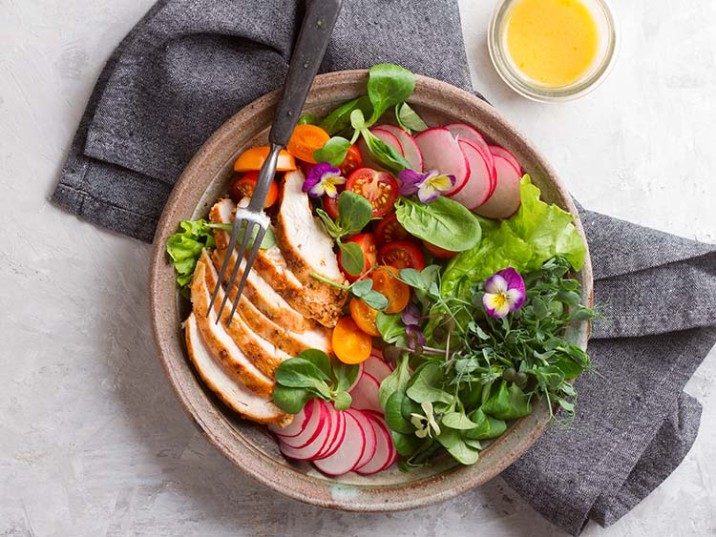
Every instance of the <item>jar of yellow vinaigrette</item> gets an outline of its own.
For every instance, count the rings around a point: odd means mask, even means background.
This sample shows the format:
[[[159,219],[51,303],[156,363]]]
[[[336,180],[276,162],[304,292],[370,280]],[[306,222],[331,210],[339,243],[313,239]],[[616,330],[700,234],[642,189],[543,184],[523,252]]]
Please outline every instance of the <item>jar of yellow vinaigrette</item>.
[[[608,72],[615,54],[617,41],[614,17],[604,0],[503,0],[497,7],[489,28],[488,45],[491,58],[499,74],[510,87],[525,97],[544,102],[555,102],[573,99],[583,95],[595,88]]]

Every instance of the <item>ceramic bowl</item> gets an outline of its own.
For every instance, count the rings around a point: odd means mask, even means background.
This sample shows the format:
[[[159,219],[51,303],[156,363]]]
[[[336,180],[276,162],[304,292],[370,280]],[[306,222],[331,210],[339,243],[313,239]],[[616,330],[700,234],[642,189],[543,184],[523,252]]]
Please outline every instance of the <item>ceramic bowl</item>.
[[[390,511],[412,508],[447,499],[490,480],[512,463],[542,434],[550,419],[549,410],[544,401],[537,403],[533,414],[514,423],[506,433],[482,452],[478,463],[468,467],[458,465],[449,457],[439,458],[429,466],[405,473],[396,468],[368,477],[351,474],[338,478],[326,478],[309,464],[285,460],[267,429],[236,417],[203,385],[187,357],[181,326],[189,311],[189,305],[176,290],[174,270],[165,257],[165,243],[181,220],[205,217],[214,201],[228,189],[234,159],[246,148],[265,143],[279,93],[274,91],[251,103],[226,122],[202,147],[189,164],[179,180],[166,206],[155,236],[151,275],[151,317],[160,360],[181,404],[211,443],[239,469],[279,493],[314,505],[352,511]],[[473,95],[443,82],[418,75],[415,91],[409,102],[430,126],[460,121],[473,125],[492,143],[505,147],[515,154],[541,191],[544,200],[558,205],[576,215],[576,209],[568,192],[553,170],[531,144],[494,109]],[[320,75],[315,81],[304,110],[318,115],[325,114],[339,104],[366,93],[367,70],[355,70]],[[582,283],[584,303],[591,303],[592,285],[591,265],[587,256],[586,266],[576,276]],[[584,322],[570,330],[568,338],[585,349],[590,326]],[[582,227],[577,216],[575,224],[583,235]]]

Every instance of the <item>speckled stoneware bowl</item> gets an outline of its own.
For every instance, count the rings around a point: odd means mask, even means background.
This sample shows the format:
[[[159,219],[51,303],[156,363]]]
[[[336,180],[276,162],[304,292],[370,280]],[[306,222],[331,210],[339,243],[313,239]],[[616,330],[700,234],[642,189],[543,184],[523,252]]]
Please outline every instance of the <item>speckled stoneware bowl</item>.
[[[230,119],[203,146],[184,171],[166,206],[155,237],[151,274],[151,315],[160,357],[169,380],[183,406],[212,444],[241,470],[284,495],[315,505],[353,511],[388,511],[412,508],[447,499],[490,480],[518,458],[542,433],[550,420],[546,402],[538,403],[533,414],[514,423],[506,433],[482,452],[479,461],[471,467],[458,466],[448,457],[438,459],[431,466],[404,473],[395,468],[370,477],[351,474],[335,479],[325,477],[307,464],[285,460],[267,429],[235,417],[200,381],[187,358],[181,324],[188,314],[189,304],[176,292],[174,270],[165,258],[165,243],[181,220],[205,217],[211,204],[228,189],[234,160],[245,148],[265,143],[279,93],[273,92],[253,102]],[[514,153],[541,191],[544,201],[555,203],[576,215],[576,210],[569,194],[552,169],[530,144],[494,109],[471,94],[434,79],[418,76],[415,92],[409,101],[429,125],[442,125],[460,121],[473,125],[491,142],[505,147]],[[325,114],[339,104],[366,93],[367,70],[330,73],[317,77],[305,107],[306,112]],[[585,267],[576,277],[582,282],[584,303],[591,303],[592,273],[588,257]],[[584,323],[570,330],[568,338],[585,349],[590,326]],[[576,226],[583,233],[579,219]]]

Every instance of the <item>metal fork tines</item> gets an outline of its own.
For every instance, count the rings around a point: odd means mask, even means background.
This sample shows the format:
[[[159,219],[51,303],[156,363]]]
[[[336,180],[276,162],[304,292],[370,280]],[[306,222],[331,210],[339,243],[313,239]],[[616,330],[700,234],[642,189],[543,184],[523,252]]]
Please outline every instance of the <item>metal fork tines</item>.
[[[233,252],[241,235],[241,245],[237,252],[237,259],[230,276],[226,283],[226,291],[217,315],[217,323],[221,317],[229,297],[229,290],[233,287],[240,268],[243,264],[243,271],[229,317],[230,323],[238,306],[246,281],[254,263],[270,222],[269,218],[264,211],[264,204],[270,185],[273,180],[276,170],[279,153],[281,149],[280,145],[272,144],[270,152],[260,172],[254,192],[249,203],[245,208],[237,207],[230,240],[218,278],[217,282],[212,294],[208,312],[212,311],[213,306],[226,275]],[[249,257],[245,257],[250,245]]]

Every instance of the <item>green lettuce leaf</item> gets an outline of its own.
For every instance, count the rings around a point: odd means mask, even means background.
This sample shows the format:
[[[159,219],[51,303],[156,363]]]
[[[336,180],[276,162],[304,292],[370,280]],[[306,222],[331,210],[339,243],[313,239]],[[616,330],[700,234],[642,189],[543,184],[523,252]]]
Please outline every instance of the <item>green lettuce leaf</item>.
[[[177,283],[180,288],[186,288],[190,282],[199,257],[204,248],[213,248],[215,244],[212,230],[206,220],[201,219],[194,221],[185,220],[180,222],[180,231],[169,237],[166,246],[166,250],[177,273]]]
[[[527,174],[521,181],[521,207],[515,215],[508,219],[497,221],[480,219],[482,230],[482,240],[477,246],[458,255],[447,266],[442,277],[442,296],[453,296],[469,299],[472,287],[498,271],[511,266],[521,273],[539,269],[544,262],[557,255],[564,256],[576,271],[583,267],[586,254],[586,245],[573,223],[572,215],[555,205],[540,201],[540,189],[533,185]]]

